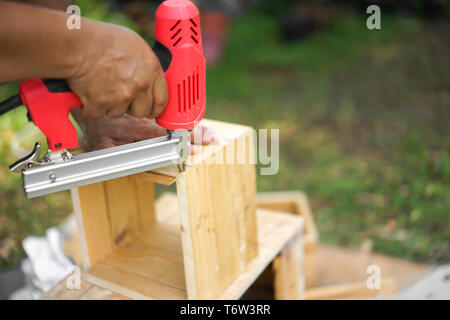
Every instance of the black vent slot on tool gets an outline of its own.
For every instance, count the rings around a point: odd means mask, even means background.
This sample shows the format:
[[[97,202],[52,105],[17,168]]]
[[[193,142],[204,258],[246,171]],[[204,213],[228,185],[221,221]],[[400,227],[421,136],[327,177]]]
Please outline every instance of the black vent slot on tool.
[[[173,40],[173,46],[175,46],[181,41],[182,37],[180,33],[181,33],[182,30],[181,27],[182,26],[178,27],[180,25],[181,21],[182,20],[178,20],[171,28],[170,30],[172,33],[171,40]]]
[[[184,113],[188,112],[198,106],[194,105],[199,101],[200,96],[199,95],[199,70],[198,68],[191,74],[187,78],[177,85],[178,103],[178,113]]]
[[[194,19],[190,19],[190,21],[192,25],[190,28],[192,35],[191,34],[191,39],[197,44],[199,43],[198,36],[198,32],[196,30],[197,24],[192,20]]]

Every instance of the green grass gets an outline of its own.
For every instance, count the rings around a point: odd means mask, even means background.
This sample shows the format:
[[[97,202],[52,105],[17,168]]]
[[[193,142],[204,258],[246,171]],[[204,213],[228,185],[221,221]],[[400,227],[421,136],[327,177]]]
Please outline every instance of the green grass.
[[[256,12],[234,23],[223,64],[208,70],[208,117],[249,124],[257,128],[280,128],[281,144],[280,172],[274,176],[258,176],[258,188],[263,191],[300,189],[305,191],[311,199],[322,242],[355,246],[367,240],[371,241],[376,251],[415,260],[441,262],[450,260],[450,138],[448,126],[450,116],[448,99],[449,75],[442,70],[448,70],[448,41],[433,46],[435,40],[443,40],[445,29],[412,19],[404,20],[383,15],[382,31],[370,31],[365,28],[364,19],[352,15],[338,16],[330,22],[327,30],[294,44],[286,44],[279,40],[276,21]]]
[[[383,15],[381,31],[366,30],[364,16],[331,12],[332,18],[325,30],[290,45],[280,41],[276,20],[256,9],[233,22],[223,62],[207,71],[208,90],[207,117],[251,125],[257,128],[280,128],[280,171],[275,176],[258,176],[259,191],[302,190],[309,196],[318,226],[322,243],[356,246],[367,240],[371,241],[375,251],[418,261],[450,262],[450,157],[449,60],[447,56],[450,46],[446,33],[448,23],[427,24],[415,19],[401,19]],[[19,176],[8,173],[7,165],[15,160],[9,146],[13,134],[27,123],[24,110],[16,110],[0,119],[0,268],[13,265],[21,254],[20,243],[25,236],[43,234],[45,229],[62,221],[71,211],[69,195],[65,192],[31,200],[24,200]],[[0,98],[14,92],[14,86],[0,86]],[[104,18],[102,9],[98,9],[100,19]]]

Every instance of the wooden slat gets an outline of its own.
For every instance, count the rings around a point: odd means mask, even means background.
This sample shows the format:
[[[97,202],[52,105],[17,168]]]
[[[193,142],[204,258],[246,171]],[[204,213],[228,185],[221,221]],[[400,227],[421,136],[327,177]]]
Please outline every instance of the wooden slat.
[[[251,262],[240,276],[229,285],[216,299],[239,299],[249,288],[263,271],[291,239],[296,235],[301,235],[303,227],[303,219],[295,215],[262,209],[257,209],[258,237],[258,243],[259,253],[256,259]],[[300,272],[299,277],[305,277]]]
[[[65,278],[44,294],[39,298],[42,300],[77,300],[81,298],[87,291],[93,287],[89,282],[83,281],[80,282],[80,289],[68,289],[66,283],[68,278]]]
[[[107,264],[100,262],[95,265],[95,267],[86,273],[86,281],[95,285],[117,293],[132,299],[144,300],[161,299],[185,299],[186,295],[185,290],[168,286],[162,283],[141,276],[134,273],[121,270],[122,269],[113,268]]]
[[[203,148],[203,154],[198,155],[198,159],[190,158],[189,168],[177,177],[177,193],[179,201],[179,211],[182,228],[182,236],[188,296],[190,298],[204,299],[213,298],[232,282],[257,255],[256,205],[255,198],[256,191],[254,166],[249,155],[253,136],[250,128],[238,126],[239,134],[234,133],[231,138],[225,135],[233,132],[222,132],[222,143],[217,145]],[[237,163],[237,148],[240,139],[247,154],[243,164]],[[225,163],[230,153],[234,158],[228,158],[231,164]],[[218,125],[220,131],[225,125]],[[204,158],[207,153],[208,159]]]
[[[303,245],[301,239],[301,235],[297,234],[282,250],[277,258],[273,260],[274,278],[274,297],[278,300],[293,300],[304,299],[304,283],[303,260]]]
[[[306,286],[308,289],[317,285],[317,277],[316,273],[317,265],[317,259],[316,254],[317,246],[319,241],[317,228],[315,224],[313,215],[307,197],[303,192],[297,191],[283,191],[279,192],[273,192],[257,193],[257,206],[260,208],[265,208],[280,211],[294,213],[303,217],[305,222],[305,226],[303,238],[304,252],[304,266],[306,282]],[[273,273],[271,269],[267,269],[258,281],[258,286],[265,287],[271,287],[273,282]]]
[[[318,244],[319,238],[317,229],[309,202],[305,194],[299,191],[283,191],[279,192],[265,192],[257,194],[257,206],[260,208],[264,208],[279,211],[294,213],[301,215],[305,220],[305,231],[304,240],[305,250],[313,249]]]
[[[155,212],[155,205],[154,186],[152,182],[150,181],[139,179],[139,175],[134,175],[129,177],[131,185],[133,185],[135,200],[136,198],[137,208],[138,209],[136,214],[137,218],[134,222],[138,223],[134,226],[136,231],[146,232],[156,221]]]
[[[116,293],[114,293],[108,290],[103,289],[99,287],[92,285],[92,287],[79,297],[79,300],[130,300],[130,299],[126,297]]]
[[[166,192],[158,198],[155,204],[156,220],[161,224],[172,226],[176,228],[180,229],[180,220],[178,212],[178,202],[176,194],[168,192]]]
[[[135,198],[134,190],[130,186],[130,181],[129,177],[124,177],[103,182],[105,189],[106,199],[108,208],[109,224],[114,246],[119,246],[122,241],[134,230],[134,226],[137,225],[136,215],[138,208]]]
[[[169,186],[173,184],[176,180],[176,176],[179,174],[179,170],[175,165],[175,171],[170,173],[171,174],[165,174],[164,172],[158,171],[151,171],[138,174],[133,177],[135,177],[140,180],[142,180],[155,183]]]
[[[396,291],[396,282],[394,278],[385,278],[381,280],[381,284],[380,289],[368,289],[366,281],[357,282],[340,284],[309,289],[306,292],[306,300],[324,300],[347,299],[351,300],[358,299],[367,299],[373,297],[382,292],[393,293]]]
[[[99,183],[81,187],[71,190],[73,205],[78,227],[82,253],[84,270],[88,268],[99,260],[103,258],[112,251],[113,245],[112,236],[109,224],[108,209],[105,197],[105,191],[102,183]]]

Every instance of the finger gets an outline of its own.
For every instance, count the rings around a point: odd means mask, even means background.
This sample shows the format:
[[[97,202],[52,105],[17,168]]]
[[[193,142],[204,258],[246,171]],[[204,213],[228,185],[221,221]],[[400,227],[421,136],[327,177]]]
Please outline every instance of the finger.
[[[136,123],[133,130],[134,135],[136,140],[143,140],[156,137],[167,135],[167,133],[165,129],[156,124],[156,122],[152,119],[139,119],[139,123]]]
[[[139,118],[143,118],[149,115],[151,111],[152,105],[152,95],[150,90],[147,91],[150,93],[140,93],[132,103],[127,113],[135,117]]]
[[[116,146],[115,141],[114,139],[107,137],[105,137],[107,138],[97,139],[91,143],[88,144],[89,148],[90,151],[99,150]]]
[[[103,106],[99,105],[92,105],[94,104],[88,102],[88,103],[83,105],[85,106],[81,109],[84,116],[89,118],[98,119],[102,118],[105,114],[105,109]]]
[[[203,144],[209,144],[213,143],[217,141],[217,136],[215,131],[214,130],[214,129],[206,127],[202,127],[203,140]]]
[[[200,151],[200,147],[199,147],[195,145],[191,145],[190,148],[190,154],[195,154],[199,152]]]
[[[128,108],[129,105],[126,103],[122,103],[124,104],[117,105],[108,109],[106,112],[106,115],[111,118],[118,118],[125,114],[127,112]]]
[[[162,136],[167,134],[167,130],[164,128],[158,125],[154,119],[147,119],[147,121],[141,123],[141,125],[142,129],[138,131],[146,138],[153,137]]]
[[[154,118],[159,116],[164,110],[167,105],[168,99],[168,90],[165,76],[163,72],[161,71],[155,81],[153,87],[153,106],[152,111],[149,116],[149,118]]]
[[[217,137],[215,131],[211,128],[206,127],[202,126],[197,126],[190,134],[190,142],[196,144],[200,144],[207,145],[213,143],[217,141]]]

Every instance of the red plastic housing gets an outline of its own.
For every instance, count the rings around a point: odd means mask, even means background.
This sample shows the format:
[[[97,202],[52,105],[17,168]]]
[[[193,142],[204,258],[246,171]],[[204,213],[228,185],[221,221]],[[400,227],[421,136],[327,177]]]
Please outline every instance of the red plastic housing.
[[[78,96],[72,92],[50,92],[44,83],[42,79],[29,79],[19,83],[19,93],[23,104],[27,107],[33,122],[43,133],[47,138],[49,148],[53,151],[64,149],[73,148],[78,146],[78,139],[76,130],[69,118],[69,112],[74,108],[83,106]]]
[[[170,50],[172,57],[169,67],[165,72],[169,93],[168,103],[162,114],[156,120],[158,124],[167,129],[173,130],[182,129],[193,129],[204,116],[206,104],[206,68],[202,45],[199,12],[195,5],[190,0],[167,0],[162,3],[157,10],[155,24],[155,36],[158,41]]]

